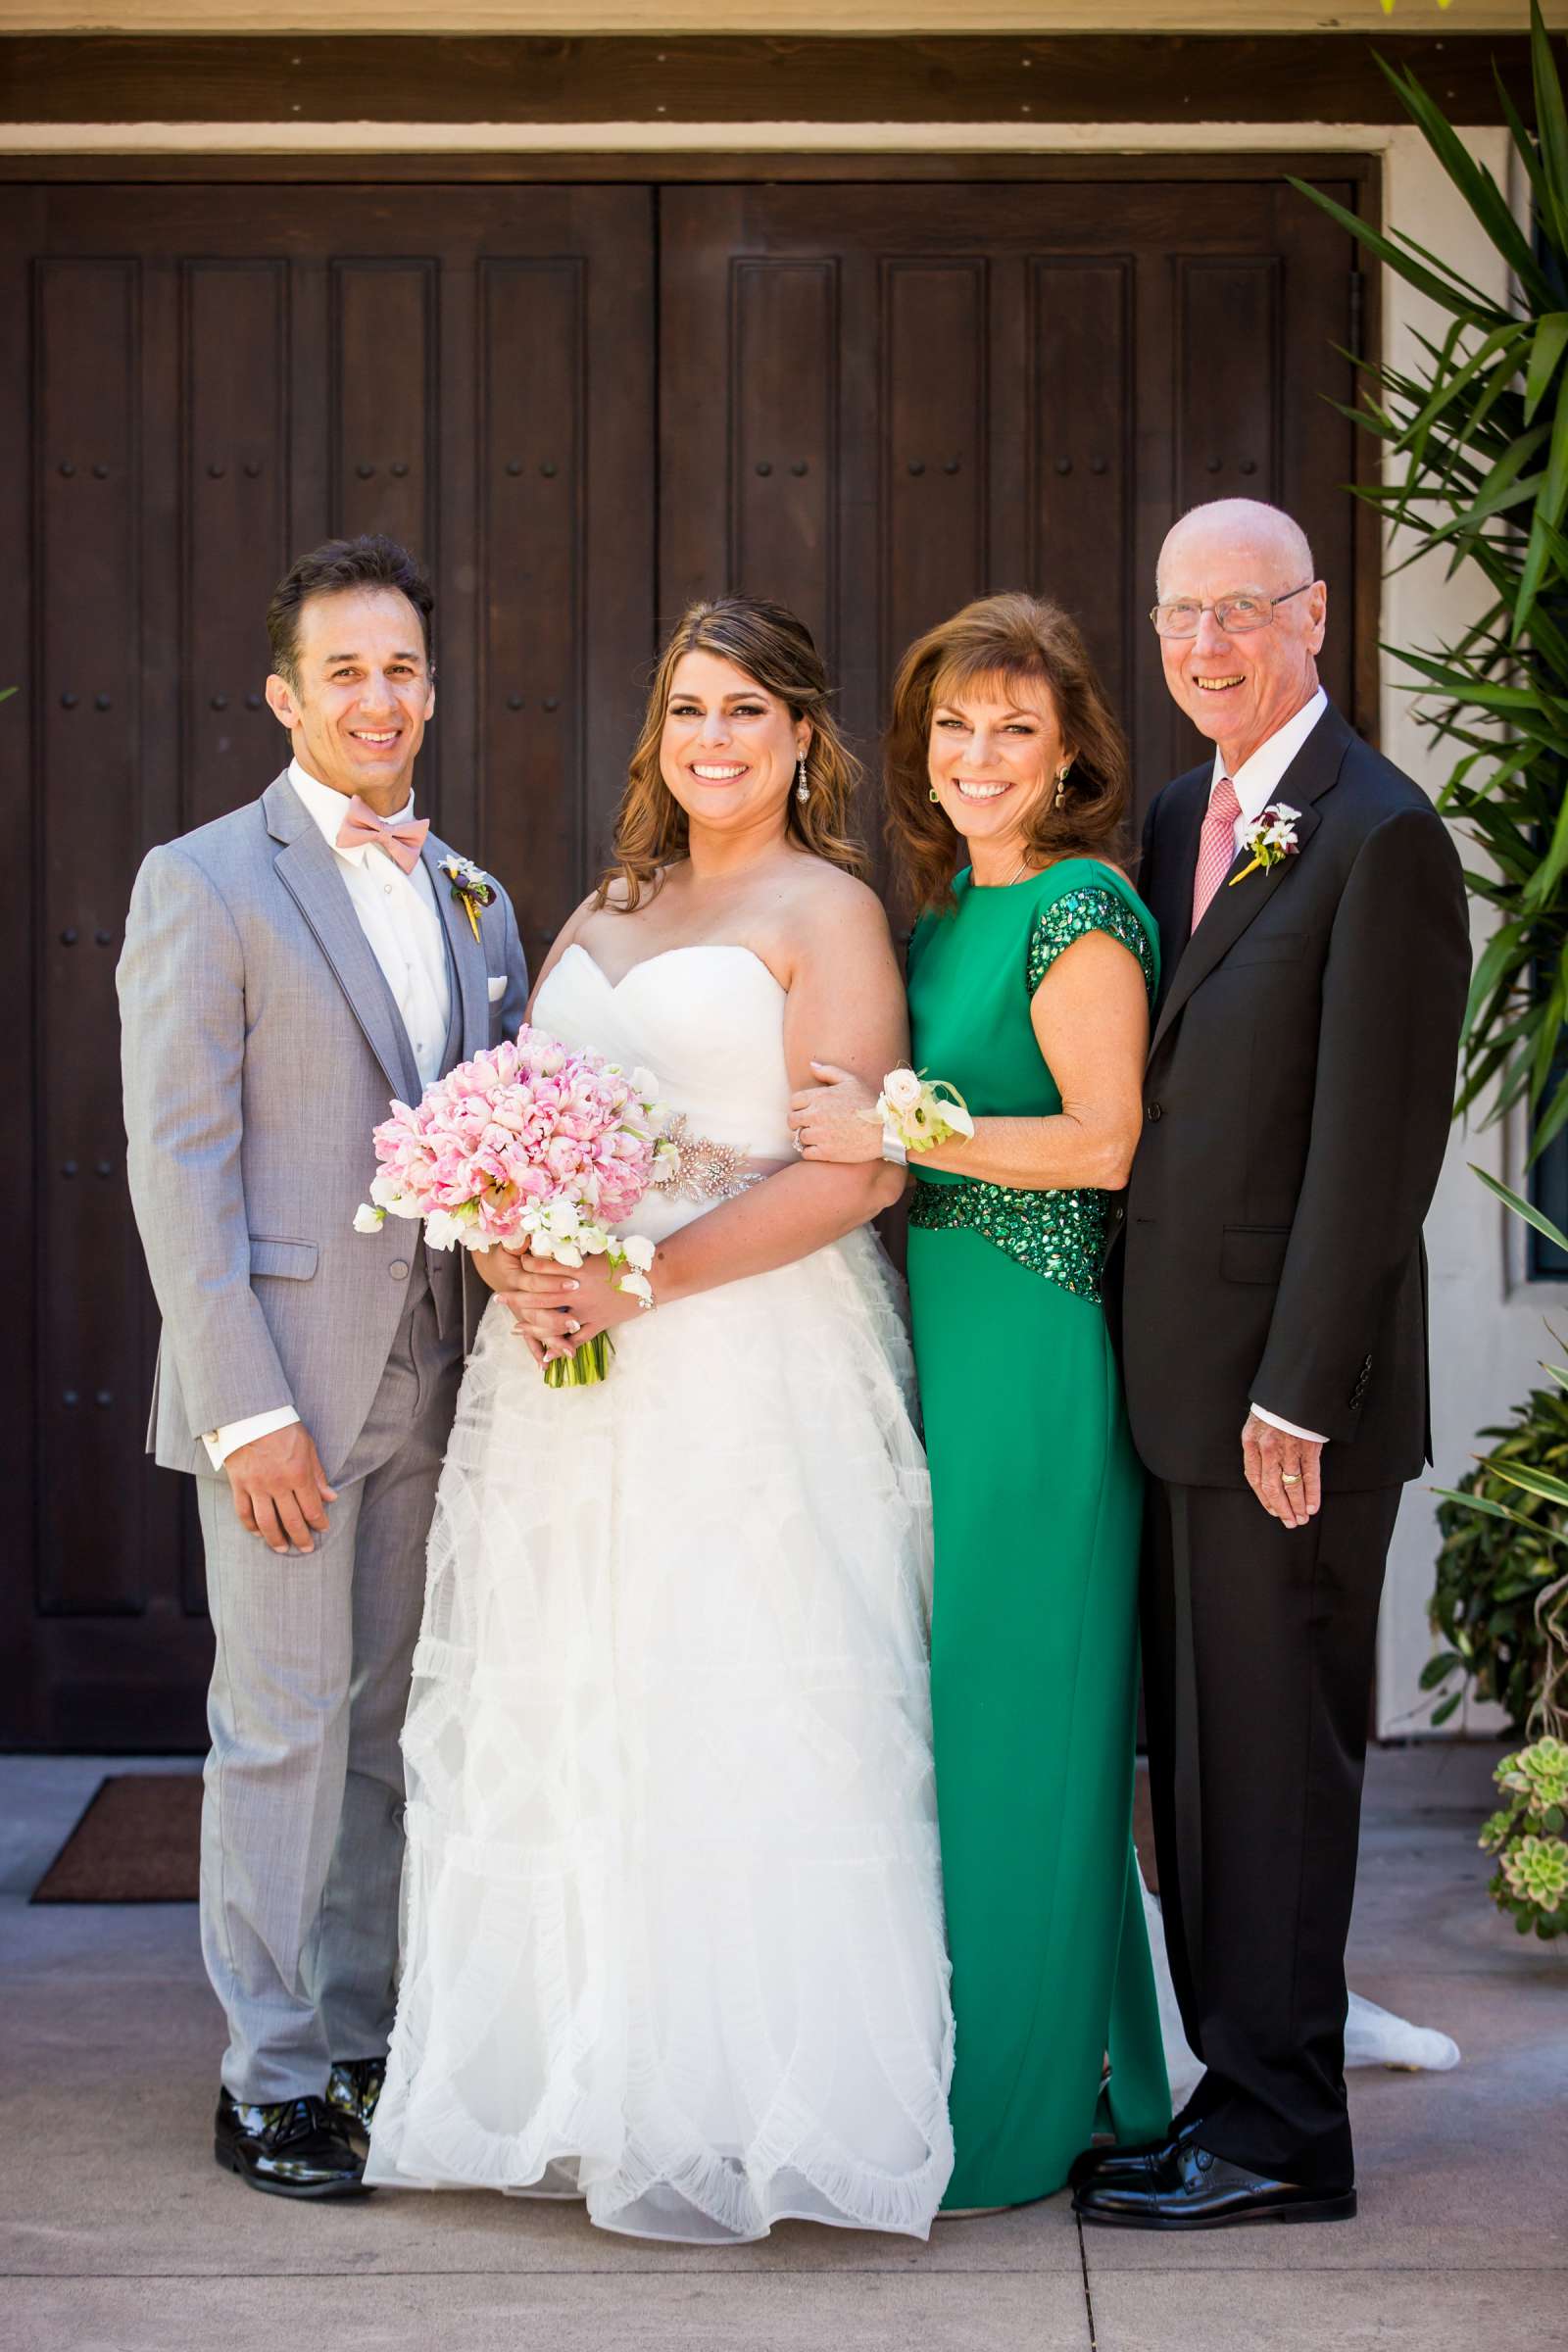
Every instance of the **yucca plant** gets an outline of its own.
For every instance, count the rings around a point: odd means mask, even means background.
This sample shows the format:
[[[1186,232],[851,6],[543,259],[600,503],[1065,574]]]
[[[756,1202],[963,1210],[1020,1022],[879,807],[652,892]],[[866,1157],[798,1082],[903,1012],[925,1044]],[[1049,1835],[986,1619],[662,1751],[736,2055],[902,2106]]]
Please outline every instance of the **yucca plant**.
[[[1568,1122],[1568,1081],[1557,1053],[1568,1006],[1568,109],[1538,0],[1531,0],[1535,129],[1525,123],[1497,76],[1500,104],[1531,193],[1532,226],[1521,225],[1492,173],[1477,162],[1414,74],[1378,61],[1401,103],[1512,275],[1513,298],[1499,302],[1403,231],[1380,232],[1306,183],[1296,182],[1375,258],[1435,302],[1450,321],[1440,342],[1417,336],[1425,362],[1416,373],[1366,361],[1362,404],[1347,412],[1386,445],[1385,479],[1355,492],[1410,535],[1406,564],[1437,550],[1481,571],[1491,592],[1487,611],[1454,645],[1419,650],[1390,647],[1427,706],[1422,715],[1456,758],[1440,803],[1463,823],[1484,860],[1466,875],[1471,891],[1495,909],[1499,922],[1478,960],[1467,1012],[1458,1109],[1484,1099],[1489,1121],[1527,1102],[1533,1160]]]

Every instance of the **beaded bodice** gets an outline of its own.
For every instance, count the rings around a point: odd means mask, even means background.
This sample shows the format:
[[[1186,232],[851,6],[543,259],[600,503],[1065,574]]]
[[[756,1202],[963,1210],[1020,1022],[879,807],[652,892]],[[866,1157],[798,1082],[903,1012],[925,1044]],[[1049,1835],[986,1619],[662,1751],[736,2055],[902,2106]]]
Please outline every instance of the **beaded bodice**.
[[[1157,943],[1152,920],[1121,874],[1098,861],[1072,858],[1007,890],[977,890],[960,874],[953,911],[923,918],[910,946],[909,990],[915,1066],[954,1082],[975,1115],[1050,1116],[1061,1109],[1060,1094],[1038,1049],[1029,1003],[1054,962],[1078,939],[1096,930],[1114,938],[1136,957],[1152,999],[1157,982]],[[960,1229],[977,1233],[1032,1271],[1097,1303],[1112,1216],[1112,1196],[1094,1188],[1030,1191],[917,1167],[909,1223],[923,1230]]]

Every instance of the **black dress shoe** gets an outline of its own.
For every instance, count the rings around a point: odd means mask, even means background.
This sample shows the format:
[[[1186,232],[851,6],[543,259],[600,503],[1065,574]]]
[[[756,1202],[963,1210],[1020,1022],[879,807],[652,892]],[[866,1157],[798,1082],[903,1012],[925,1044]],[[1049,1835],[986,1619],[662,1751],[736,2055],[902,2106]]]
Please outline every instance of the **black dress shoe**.
[[[1312,2223],[1351,2219],[1357,2210],[1354,2184],[1338,2189],[1305,2186],[1258,2174],[1201,2147],[1191,2136],[1177,2139],[1143,2178],[1092,2179],[1074,2192],[1073,2210],[1085,2223],[1166,2230],[1212,2228],[1252,2222]]]
[[[318,2198],[366,2192],[362,2157],[352,2144],[346,2120],[318,2096],[273,2103],[236,2102],[224,2088],[220,2093],[215,2124],[216,2162],[260,2191],[298,2198]]]
[[[369,2132],[385,2079],[386,2061],[380,2057],[335,2062],[330,2071],[325,2096],[327,2105],[341,2115],[347,2126],[350,2137],[363,2156],[368,2150]]]
[[[1174,2127],[1160,2140],[1124,2144],[1111,2143],[1087,2149],[1074,2160],[1069,2172],[1067,2184],[1075,2190],[1091,2180],[1099,2182],[1140,2180],[1150,2178],[1153,2170],[1169,2160],[1175,2149],[1198,2132],[1200,2120],[1195,2118],[1178,2128]]]

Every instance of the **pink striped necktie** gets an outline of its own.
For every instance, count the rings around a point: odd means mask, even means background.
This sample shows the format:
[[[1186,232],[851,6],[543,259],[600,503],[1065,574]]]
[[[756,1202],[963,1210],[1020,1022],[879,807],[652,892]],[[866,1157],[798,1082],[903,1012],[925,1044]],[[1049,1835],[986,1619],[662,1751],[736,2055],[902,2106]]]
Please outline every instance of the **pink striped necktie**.
[[[1192,929],[1195,933],[1234,860],[1236,853],[1234,827],[1242,809],[1232,779],[1223,775],[1214,784],[1201,832],[1194,881],[1192,908]]]

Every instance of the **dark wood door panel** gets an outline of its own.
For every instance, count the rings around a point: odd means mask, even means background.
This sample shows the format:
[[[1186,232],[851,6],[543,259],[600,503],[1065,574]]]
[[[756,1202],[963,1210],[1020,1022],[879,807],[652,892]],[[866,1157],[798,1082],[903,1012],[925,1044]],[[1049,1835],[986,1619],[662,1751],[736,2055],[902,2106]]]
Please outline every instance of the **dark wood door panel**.
[[[123,1210],[123,1142],[116,1098],[114,969],[126,872],[138,858],[136,784],[141,684],[137,484],[144,454],[136,364],[140,317],[140,266],[133,258],[45,258],[34,272],[34,396],[37,417],[35,531],[39,616],[31,682],[35,740],[45,788],[36,805],[35,1114],[39,1263],[48,1270],[47,1309],[36,1321],[35,1406],[39,1474],[58,1497],[36,1549],[37,1606],[46,1615],[122,1615],[139,1607],[138,1566],[127,1545],[104,1540],[102,1497],[117,1491],[125,1467],[122,1428],[140,1392],[140,1264]],[[96,336],[105,346],[97,366],[80,365]]]
[[[283,741],[262,694],[266,650],[263,620],[269,597],[290,558],[289,339],[291,323],[288,263],[280,257],[189,260],[179,264],[181,455],[179,465],[180,516],[178,827],[207,822],[243,802],[257,777],[278,761]]]

